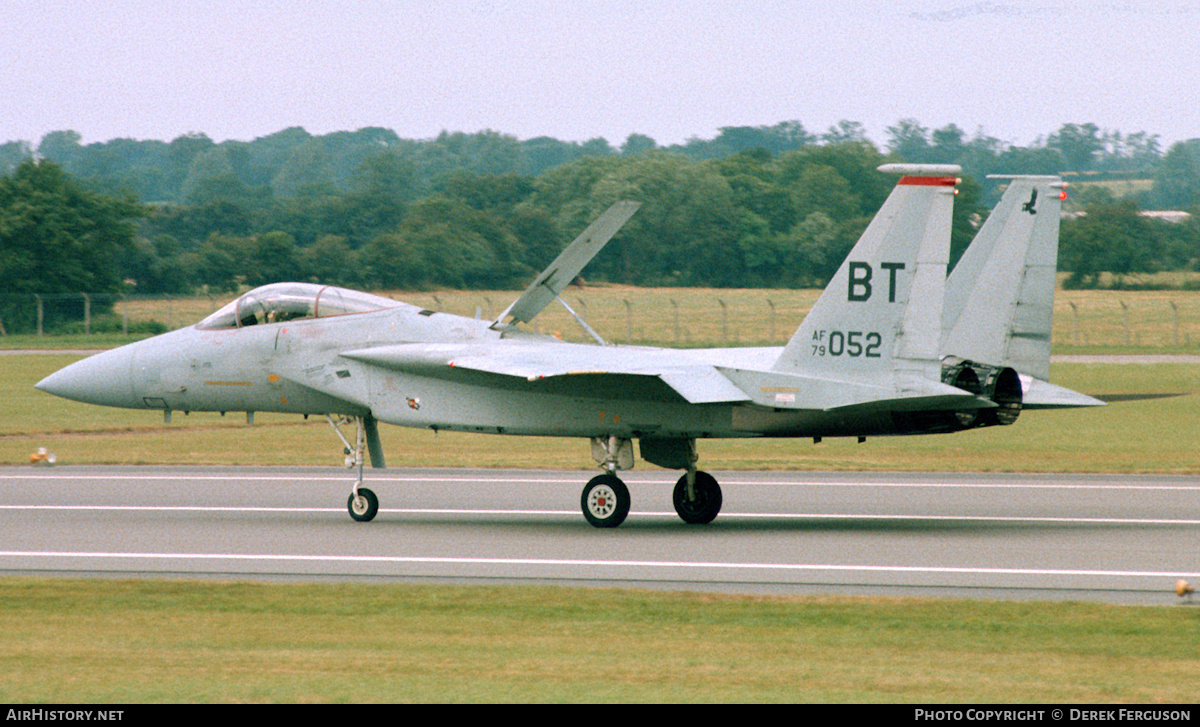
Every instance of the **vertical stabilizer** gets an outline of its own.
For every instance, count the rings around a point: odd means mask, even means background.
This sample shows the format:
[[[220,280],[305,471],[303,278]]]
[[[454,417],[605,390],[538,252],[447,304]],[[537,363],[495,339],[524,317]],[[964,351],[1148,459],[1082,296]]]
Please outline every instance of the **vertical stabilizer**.
[[[1014,176],[1000,201],[947,279],[943,324],[942,354],[994,366],[1010,367],[1046,381],[1049,376],[1050,341],[1061,206],[1066,187],[1057,176]]]
[[[884,383],[899,372],[939,381],[942,308],[949,252],[953,197],[961,168],[954,165],[919,165],[891,164],[880,166],[880,171],[903,175],[896,186],[783,351],[773,369],[779,371],[812,373],[821,376]]]

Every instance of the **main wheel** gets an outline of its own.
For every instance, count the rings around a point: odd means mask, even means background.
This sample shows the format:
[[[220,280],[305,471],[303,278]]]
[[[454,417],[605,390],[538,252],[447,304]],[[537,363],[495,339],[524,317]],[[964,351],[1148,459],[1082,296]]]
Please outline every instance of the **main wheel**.
[[[686,474],[678,480],[673,492],[673,501],[677,514],[688,524],[708,524],[717,517],[723,503],[722,492],[715,478],[703,471],[695,472],[694,498],[688,499]]]
[[[366,522],[372,520],[377,514],[379,505],[378,498],[372,490],[360,487],[357,491],[357,497],[353,492],[348,499],[348,510],[353,520],[360,522]]]
[[[630,496],[626,485],[614,475],[604,474],[596,477],[589,481],[583,490],[581,498],[582,511],[589,523],[598,528],[613,528],[619,526],[627,517],[630,507]]]

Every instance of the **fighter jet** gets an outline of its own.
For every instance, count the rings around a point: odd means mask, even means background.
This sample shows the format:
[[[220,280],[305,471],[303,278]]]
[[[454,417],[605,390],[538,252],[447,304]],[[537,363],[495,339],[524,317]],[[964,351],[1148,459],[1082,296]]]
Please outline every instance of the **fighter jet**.
[[[1039,365],[1022,374],[1018,347],[981,348],[971,334],[1025,341],[1022,301],[1043,287],[1011,280],[1011,268],[1020,268],[1019,279],[1046,261],[1045,227],[1012,233],[999,221],[1019,213],[1007,210],[981,231],[979,262],[961,261],[946,290],[951,216],[959,166],[887,164],[880,171],[901,175],[895,188],[785,347],[681,349],[610,345],[579,319],[596,343],[569,343],[522,328],[559,295],[639,207],[635,202],[618,202],[575,239],[495,321],[441,313],[370,294],[313,284],[279,283],[251,290],[195,325],[93,356],[58,371],[36,385],[45,392],[93,404],[164,411],[267,411],[326,416],[358,472],[346,505],[354,521],[371,521],[380,501],[363,483],[363,465],[385,466],[377,422],[436,430],[586,438],[603,473],[586,482],[580,499],[583,516],[597,528],[617,527],[628,515],[632,498],[617,472],[634,467],[634,439],[642,460],[682,472],[672,493],[675,510],[686,523],[710,523],[720,512],[723,494],[715,478],[697,468],[696,440],[714,438],[857,437],[945,433],[1014,422],[1034,381],[1061,407],[1101,403],[1049,383]],[[1016,313],[980,302],[984,287],[1007,285]],[[340,428],[352,422],[357,430],[353,442]],[[1054,218],[1050,209],[1033,224]],[[1019,267],[1012,252],[1023,248]]]

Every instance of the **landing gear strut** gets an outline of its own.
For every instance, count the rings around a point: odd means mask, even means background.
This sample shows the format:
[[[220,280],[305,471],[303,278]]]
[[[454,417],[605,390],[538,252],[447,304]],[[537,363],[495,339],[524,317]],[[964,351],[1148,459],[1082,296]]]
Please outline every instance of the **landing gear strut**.
[[[698,458],[694,438],[642,438],[641,443],[642,458],[664,468],[685,470],[685,474],[677,481],[672,498],[676,512],[687,524],[706,524],[715,519],[722,506],[722,493],[717,481],[709,474],[695,469]]]
[[[334,420],[332,416],[326,415],[327,420],[345,447],[345,463],[348,468],[357,468],[357,478],[347,502],[348,510],[352,519],[359,522],[367,522],[372,520],[378,512],[379,502],[375,492],[362,486],[367,433],[368,426],[364,417],[344,417],[340,420]],[[356,443],[352,446],[340,429],[340,425],[352,421],[356,424]]]

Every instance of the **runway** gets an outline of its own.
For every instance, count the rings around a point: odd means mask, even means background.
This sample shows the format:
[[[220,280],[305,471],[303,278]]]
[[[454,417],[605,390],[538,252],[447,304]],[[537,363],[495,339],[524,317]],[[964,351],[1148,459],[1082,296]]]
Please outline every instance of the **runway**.
[[[313,468],[74,467],[0,469],[0,574],[271,579],[371,580],[452,583],[516,583],[663,588],[751,593],[943,596],[1009,599],[1070,599],[1169,605],[1179,600],[1172,590],[1178,578],[1200,583],[1200,477],[945,474],[713,472],[724,490],[725,509],[709,526],[686,526],[673,512],[669,498],[677,473],[651,469],[621,473],[634,498],[629,520],[615,530],[598,530],[585,523],[579,508],[580,491],[590,471],[369,470],[366,483],[380,496],[380,513],[373,523],[353,523],[344,507],[354,476],[345,470]]]

